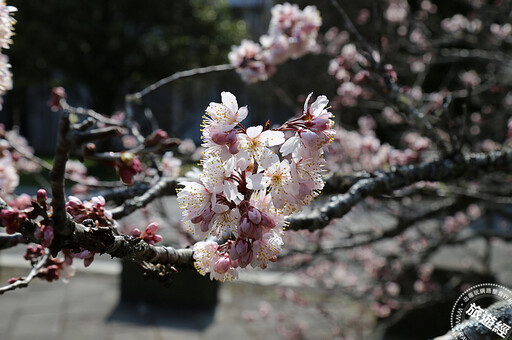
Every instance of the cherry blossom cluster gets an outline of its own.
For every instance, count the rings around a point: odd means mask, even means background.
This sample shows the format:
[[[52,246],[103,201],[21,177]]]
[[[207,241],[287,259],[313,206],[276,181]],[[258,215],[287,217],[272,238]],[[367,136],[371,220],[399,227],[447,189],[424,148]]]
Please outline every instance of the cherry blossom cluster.
[[[50,282],[60,279],[67,283],[71,277],[75,274],[75,270],[72,264],[73,258],[66,252],[64,252],[64,259],[58,258],[48,258],[42,267],[38,269],[36,276],[41,279]],[[40,261],[41,261],[45,253],[44,247],[41,245],[28,245],[24,257],[28,261],[34,266]],[[8,280],[8,283],[11,284],[24,279],[23,277],[13,277]]]
[[[138,228],[134,228],[131,232],[132,236],[143,239],[146,242],[152,245],[159,242],[163,240],[162,236],[156,233],[158,229],[158,224],[156,223],[150,223],[146,228],[144,232],[142,233]]]
[[[11,66],[9,63],[8,57],[2,53],[2,49],[7,49],[12,42],[11,38],[13,34],[13,27],[16,21],[11,15],[11,14],[17,10],[15,7],[6,5],[5,1],[0,2],[0,95],[5,94],[8,90],[12,89],[12,74],[10,70]],[[2,103],[0,101],[0,109]]]
[[[110,227],[116,223],[112,218],[112,214],[107,210],[105,208],[106,201],[102,196],[92,197],[92,199],[82,201],[78,198],[74,196],[69,196],[66,205],[66,210],[72,217],[75,222],[80,223],[84,222],[86,220],[92,220],[96,227]],[[88,266],[93,262],[95,253],[85,249],[80,249],[78,253],[70,252],[67,255],[72,258],[74,257],[79,258],[84,260],[84,266]]]
[[[268,79],[276,70],[275,66],[284,62],[290,58],[296,59],[304,55],[317,49],[317,40],[318,31],[322,23],[320,15],[315,6],[307,6],[302,10],[295,4],[284,3],[275,5],[271,10],[272,16],[267,34],[260,37],[260,44],[249,40],[243,40],[240,46],[234,46],[228,56],[232,65],[234,65],[244,81],[249,82],[254,82]]]
[[[431,149],[432,145],[431,140],[414,132],[403,133],[402,140],[405,149],[399,149],[387,143],[382,143],[375,132],[376,127],[376,123],[374,119],[368,116],[364,116],[359,119],[359,130],[354,130],[350,131],[340,127],[336,127],[336,133],[333,144],[329,146],[329,152],[326,158],[329,170],[346,172],[363,170],[372,171],[392,165],[404,165],[420,160],[424,151]]]
[[[332,142],[334,135],[332,115],[327,109],[328,99],[321,95],[310,105],[311,94],[307,97],[302,115],[287,122],[277,129],[270,129],[268,124],[264,127],[260,125],[246,128],[240,123],[248,116],[247,106],[239,107],[235,96],[228,92],[221,92],[222,103],[211,103],[206,110],[203,133],[204,158],[202,162],[202,171],[197,179],[182,182],[183,187],[178,193],[178,201],[183,213],[183,222],[192,233],[208,240],[196,243],[194,247],[195,266],[202,275],[210,272],[210,277],[223,281],[234,279],[237,275],[237,268],[253,267],[266,268],[269,261],[275,261],[283,243],[282,236],[287,216],[300,210],[317,196],[323,187],[322,173],[324,164],[323,149]],[[214,238],[227,241],[221,244],[214,242]],[[284,131],[291,133],[286,139]]]
[[[338,56],[330,61],[328,71],[340,84],[337,90],[338,98],[342,106],[348,107],[352,107],[357,104],[357,100],[361,97],[368,97],[369,93],[362,88],[359,84],[369,75],[368,71],[363,70],[361,66],[367,65],[365,57],[361,55],[354,44],[350,43],[343,46]]]
[[[50,217],[51,215],[51,208],[46,204],[47,196],[45,189],[39,189],[37,193],[37,199],[24,202],[19,201],[12,205],[18,208],[6,209],[1,210],[0,214],[0,218],[8,234],[12,234],[16,233],[23,222],[28,218],[33,220],[37,220],[37,227],[34,233],[34,237],[39,240],[44,247],[49,247],[54,239],[53,227],[53,223]]]
[[[110,227],[114,222],[112,219],[112,215],[109,211],[105,209],[106,201],[102,196],[92,197],[92,199],[83,201],[78,198],[74,196],[69,196],[66,205],[66,211],[72,216],[74,221],[78,223],[82,223],[85,219],[90,219],[94,221],[97,227]]]
[[[442,20],[441,25],[442,29],[449,33],[454,34],[462,34],[463,32],[474,33],[478,33],[482,28],[482,21],[478,18],[476,18],[471,20],[461,14],[456,14],[450,18],[446,18]]]

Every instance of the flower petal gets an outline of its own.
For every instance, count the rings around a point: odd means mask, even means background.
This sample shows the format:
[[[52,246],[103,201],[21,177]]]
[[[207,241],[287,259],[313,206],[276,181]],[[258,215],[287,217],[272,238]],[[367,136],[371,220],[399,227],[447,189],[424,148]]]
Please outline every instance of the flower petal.
[[[320,95],[311,106],[311,108],[310,113],[315,117],[321,114],[324,109],[328,104],[329,101],[325,95]]]
[[[284,133],[280,131],[276,131],[268,130],[261,133],[261,138],[266,142],[268,146],[274,146],[278,145],[283,144],[285,140],[284,137]]]
[[[233,115],[237,113],[238,109],[238,104],[236,98],[232,93],[228,92],[222,92],[221,94],[222,104],[228,108],[232,113]]]
[[[253,139],[259,136],[263,130],[263,127],[260,125],[256,126],[252,126],[248,128],[247,127],[246,133],[249,138]]]

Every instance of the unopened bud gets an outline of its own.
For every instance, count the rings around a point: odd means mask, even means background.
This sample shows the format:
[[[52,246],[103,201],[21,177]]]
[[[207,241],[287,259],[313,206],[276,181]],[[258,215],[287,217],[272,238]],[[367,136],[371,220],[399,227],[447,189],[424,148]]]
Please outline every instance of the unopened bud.
[[[38,189],[36,197],[37,197],[37,201],[42,204],[46,203],[47,198],[47,194],[46,190],[42,189]]]

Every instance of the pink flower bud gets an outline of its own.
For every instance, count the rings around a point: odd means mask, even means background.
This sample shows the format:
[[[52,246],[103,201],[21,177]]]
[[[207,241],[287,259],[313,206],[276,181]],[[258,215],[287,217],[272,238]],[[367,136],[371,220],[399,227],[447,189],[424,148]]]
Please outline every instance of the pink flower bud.
[[[241,239],[238,239],[235,244],[231,247],[230,254],[230,258],[232,261],[237,260],[241,256],[247,252],[248,248],[248,244],[245,240]]]
[[[252,262],[253,258],[253,251],[251,250],[244,255],[243,255],[238,259],[238,263],[241,268],[245,268],[246,266]]]
[[[153,222],[147,226],[145,230],[145,234],[152,235],[153,235],[157,232],[158,228],[158,224]]]
[[[202,222],[203,218],[202,215],[199,215],[191,219],[191,222],[195,224]]]
[[[94,258],[94,256],[90,257],[88,257],[84,259],[84,266],[87,267],[93,262]]]
[[[43,227],[43,234],[42,245],[45,247],[49,247],[53,241],[54,235],[53,227],[52,227],[48,225]]]
[[[228,149],[228,151],[232,154],[237,154],[239,151],[239,144],[238,139],[235,143],[231,144],[230,145]]]
[[[229,259],[226,255],[215,262],[214,267],[215,272],[222,274],[226,273],[230,268],[231,264]]]
[[[141,232],[138,228],[134,228],[131,233],[131,234],[133,237],[137,237],[137,238],[141,236],[142,233]]]
[[[215,132],[217,133],[213,133],[211,136],[212,141],[219,145],[225,145],[226,143],[226,134],[222,132]]]
[[[275,223],[267,214],[263,213],[261,215],[261,225],[262,225],[267,228],[273,228],[275,225]]]
[[[3,209],[0,213],[0,217],[2,221],[2,223],[6,228],[6,232],[9,234],[14,234],[18,230],[20,223],[19,219],[22,217],[18,210],[16,209],[9,210],[7,209]]]
[[[22,279],[23,278],[17,278],[13,277],[8,280],[8,284],[12,284]]]
[[[209,229],[210,224],[209,221],[205,220],[203,220],[200,227],[201,227],[201,231],[203,232],[207,232]]]
[[[239,233],[244,234],[248,234],[249,230],[250,232],[251,224],[247,216],[243,216],[239,225],[238,228]]]
[[[236,143],[238,140],[237,133],[238,132],[234,129],[227,134],[225,138],[226,138],[226,143],[231,144]]]
[[[52,111],[57,111],[61,109],[61,106],[60,101],[65,98],[66,98],[66,94],[64,88],[62,87],[56,87],[52,89],[52,93],[50,98],[47,104],[51,107]]]
[[[202,223],[203,222],[209,224],[209,223],[213,217],[215,213],[211,208],[212,207],[207,207],[200,216],[201,216]]]
[[[259,210],[254,207],[250,207],[248,210],[248,217],[251,222],[257,225],[260,224],[261,220],[261,214]]]
[[[163,239],[163,237],[161,235],[157,234],[153,236],[153,239],[154,243],[158,243],[162,241]]]
[[[387,63],[384,67],[386,72],[393,81],[397,81],[397,74],[394,70],[392,65],[388,64]]]
[[[151,134],[146,138],[145,143],[144,143],[146,147],[152,147],[157,145],[161,143],[165,140],[169,138],[167,132],[161,129],[157,129]]]
[[[46,203],[47,198],[47,194],[46,190],[42,189],[39,189],[37,192],[37,201],[42,204],[45,203]]]

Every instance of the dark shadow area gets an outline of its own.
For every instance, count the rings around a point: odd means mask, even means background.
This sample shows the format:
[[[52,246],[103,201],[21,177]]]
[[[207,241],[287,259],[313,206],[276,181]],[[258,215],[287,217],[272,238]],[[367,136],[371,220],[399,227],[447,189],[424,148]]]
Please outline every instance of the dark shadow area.
[[[147,325],[198,330],[203,330],[213,323],[218,299],[217,296],[219,285],[217,281],[213,281],[200,275],[194,270],[186,270],[173,277],[171,281],[164,283],[145,277],[142,270],[135,263],[124,261],[121,277],[121,288],[120,301],[109,317],[107,321],[123,322]]]
[[[148,327],[152,327],[156,326],[201,331],[207,328],[214,322],[215,310],[215,306],[202,308],[170,306],[163,304],[142,302],[140,301],[125,301],[121,300],[108,317],[107,322],[116,322],[136,324],[139,326],[144,325]]]

